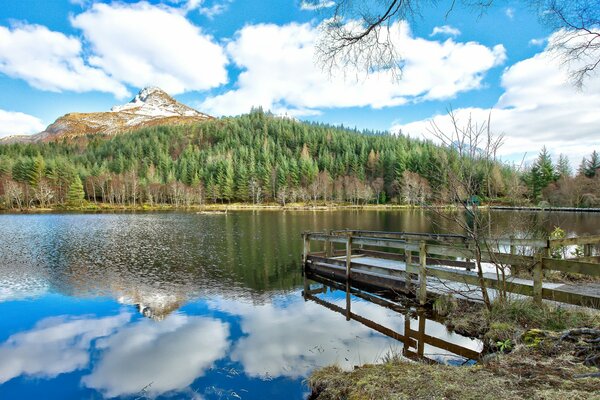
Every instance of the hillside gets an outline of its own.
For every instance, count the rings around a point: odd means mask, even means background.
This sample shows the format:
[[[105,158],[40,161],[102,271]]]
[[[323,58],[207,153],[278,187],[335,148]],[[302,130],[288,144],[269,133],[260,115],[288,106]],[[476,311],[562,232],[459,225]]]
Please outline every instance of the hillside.
[[[446,198],[449,171],[458,165],[459,159],[455,151],[437,146],[430,142],[382,133],[353,131],[331,126],[298,122],[290,119],[274,117],[258,109],[249,114],[234,118],[208,119],[200,123],[178,126],[151,127],[124,135],[107,136],[87,135],[74,140],[27,144],[22,143],[0,146],[0,197],[8,208],[61,205],[83,200],[114,205],[167,204],[181,207],[197,204],[238,202],[253,203],[275,202],[282,204],[298,201],[348,202],[356,204],[393,202],[411,204],[452,201]],[[510,181],[515,181],[515,172],[507,166],[495,164],[491,176],[481,175],[479,185],[483,196],[504,196]]]
[[[65,138],[73,138],[93,134],[113,135],[151,126],[190,124],[213,118],[205,114],[178,102],[159,88],[145,88],[138,93],[135,98],[125,105],[115,106],[108,112],[84,113],[69,113],[59,118],[42,132],[32,135],[21,135],[0,139],[0,143],[13,143],[17,142],[28,143],[57,140]]]

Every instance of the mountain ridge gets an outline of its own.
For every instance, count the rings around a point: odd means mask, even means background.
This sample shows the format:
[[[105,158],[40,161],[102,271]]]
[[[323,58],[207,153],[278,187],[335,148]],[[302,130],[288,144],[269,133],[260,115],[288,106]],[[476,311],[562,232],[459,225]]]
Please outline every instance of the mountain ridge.
[[[13,143],[31,143],[51,141],[66,138],[74,138],[94,134],[111,136],[146,127],[162,125],[178,125],[201,122],[215,118],[177,101],[161,89],[156,87],[145,87],[130,102],[123,105],[112,106],[111,111],[86,113],[68,113],[58,118],[43,131],[32,135],[14,135],[0,139],[0,143],[8,144]]]

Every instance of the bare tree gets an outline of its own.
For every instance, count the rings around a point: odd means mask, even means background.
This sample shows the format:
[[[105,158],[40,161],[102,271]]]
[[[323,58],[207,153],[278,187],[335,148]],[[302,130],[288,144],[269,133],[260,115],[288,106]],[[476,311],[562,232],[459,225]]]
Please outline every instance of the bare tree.
[[[333,7],[319,7],[323,0],[305,0],[323,15],[320,38],[317,43],[317,58],[322,67],[330,72],[340,68],[346,75],[349,71],[369,73],[382,70],[390,70],[396,78],[401,78],[403,49],[394,41],[394,25],[401,21],[413,21],[421,15],[420,11],[422,7],[434,5],[446,8],[446,16],[453,11],[457,3],[479,14],[485,13],[493,5],[500,3],[499,0],[452,0],[441,1],[421,0],[389,0],[362,2],[350,0],[332,0]],[[550,45],[568,66],[574,82],[581,87],[585,78],[595,71],[600,63],[600,6],[597,1],[581,0],[524,0],[523,4],[539,15],[542,22],[554,32]]]
[[[447,161],[439,172],[447,174],[448,182],[448,195],[452,202],[458,204],[463,213],[447,213],[433,208],[442,218],[450,218],[466,235],[473,247],[474,261],[483,300],[487,307],[491,307],[491,302],[484,277],[483,258],[483,252],[491,254],[495,247],[485,229],[485,218],[479,210],[477,196],[482,190],[483,177],[489,176],[496,163],[496,153],[502,143],[503,137],[493,135],[490,126],[490,118],[482,123],[475,123],[470,116],[462,124],[453,110],[449,110],[448,114],[451,122],[451,128],[447,130],[442,128],[432,121],[430,128],[430,133],[455,154],[454,162]],[[505,266],[499,263],[494,263],[500,281],[505,282],[506,273]]]

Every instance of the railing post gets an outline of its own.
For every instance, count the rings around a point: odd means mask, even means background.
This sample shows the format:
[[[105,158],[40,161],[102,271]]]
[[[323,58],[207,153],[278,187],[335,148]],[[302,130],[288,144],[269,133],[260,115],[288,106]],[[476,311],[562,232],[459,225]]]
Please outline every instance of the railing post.
[[[426,266],[426,245],[424,241],[420,241],[420,250],[419,259],[420,263],[419,272],[419,293],[418,295],[420,304],[422,305],[426,304],[427,298],[427,289]]]
[[[409,270],[412,265],[412,251],[407,248],[405,250],[405,259],[406,283],[406,287],[409,292],[412,290],[412,275],[409,271]]]
[[[543,270],[543,253],[538,253],[535,257],[535,263],[533,271],[533,295],[535,303],[540,304],[542,303],[542,292],[543,288],[542,284]]]
[[[328,257],[328,258],[333,256],[333,243],[328,239],[326,242],[326,250],[325,248],[326,253],[326,257]],[[332,236],[334,231],[330,230],[329,233],[330,236]]]
[[[346,278],[348,285],[350,280],[351,274],[351,265],[352,245],[352,236],[348,234],[346,245]]]
[[[586,257],[590,257],[591,255],[591,244],[584,244],[583,250],[584,252],[584,256]]]
[[[511,235],[510,238],[510,253],[511,255],[515,255],[516,253],[516,247],[513,242],[514,238],[515,237]]]

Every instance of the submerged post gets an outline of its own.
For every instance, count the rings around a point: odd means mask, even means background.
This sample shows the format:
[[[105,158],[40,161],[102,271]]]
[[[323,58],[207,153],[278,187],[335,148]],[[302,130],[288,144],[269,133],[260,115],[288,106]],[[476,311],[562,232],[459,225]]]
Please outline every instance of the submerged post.
[[[542,292],[543,288],[542,284],[543,268],[543,254],[539,253],[534,257],[535,263],[533,273],[533,295],[535,303],[542,304]]]
[[[427,289],[426,266],[426,245],[424,241],[420,241],[420,250],[419,259],[420,263],[419,272],[419,291],[418,295],[420,304],[422,305],[426,304],[427,298]]]

